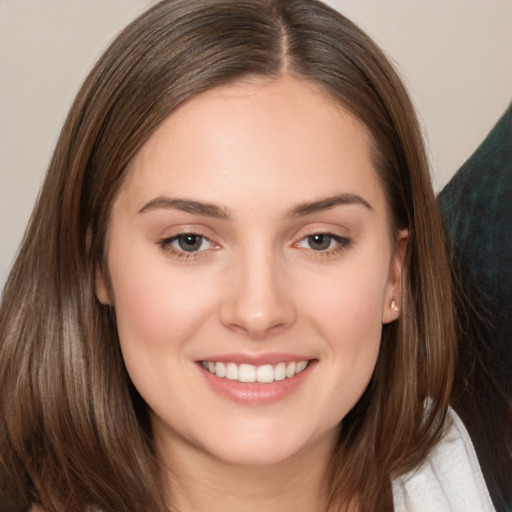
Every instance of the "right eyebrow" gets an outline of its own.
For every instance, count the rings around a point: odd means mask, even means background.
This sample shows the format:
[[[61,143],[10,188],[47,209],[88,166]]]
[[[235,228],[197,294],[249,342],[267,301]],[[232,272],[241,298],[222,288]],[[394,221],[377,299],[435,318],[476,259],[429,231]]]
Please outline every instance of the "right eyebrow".
[[[189,213],[227,220],[231,220],[231,215],[228,213],[227,208],[218,206],[214,204],[200,201],[181,198],[176,198],[165,196],[160,196],[147,202],[137,213],[140,214],[150,211],[161,209],[169,209],[180,210]]]

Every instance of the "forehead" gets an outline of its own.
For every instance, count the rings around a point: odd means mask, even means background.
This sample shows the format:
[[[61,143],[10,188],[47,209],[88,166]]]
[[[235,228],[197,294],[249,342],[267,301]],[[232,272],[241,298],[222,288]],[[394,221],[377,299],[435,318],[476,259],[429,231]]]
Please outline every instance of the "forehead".
[[[300,201],[340,193],[366,194],[373,201],[382,201],[382,191],[373,165],[370,138],[363,124],[312,82],[285,76],[275,80],[251,79],[216,88],[194,97],[169,116],[149,139],[131,162],[120,195],[142,207],[143,201],[164,194],[194,196],[209,202],[230,201],[243,205],[245,199],[252,203],[266,195]]]

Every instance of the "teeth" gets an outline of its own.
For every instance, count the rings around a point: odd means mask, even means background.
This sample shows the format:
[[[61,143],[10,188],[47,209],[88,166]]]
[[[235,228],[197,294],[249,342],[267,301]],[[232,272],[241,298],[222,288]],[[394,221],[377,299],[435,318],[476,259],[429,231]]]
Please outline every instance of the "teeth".
[[[301,361],[296,364],[296,368],[295,372],[298,373],[302,372],[307,366],[307,361]]]
[[[257,382],[262,383],[269,383],[274,381],[274,368],[270,365],[264,365],[258,367],[256,372],[257,376]]]
[[[228,363],[226,366],[226,378],[230,380],[238,380],[238,367],[239,366],[234,363]]]
[[[309,361],[305,360],[303,361],[286,363],[282,362],[275,365],[268,365],[256,366],[244,363],[239,365],[232,362],[227,363],[204,361],[201,363],[204,369],[218,377],[234,380],[245,383],[270,383],[276,381],[280,381],[286,378],[290,378],[297,374],[302,372],[308,365]]]
[[[238,380],[241,382],[246,382],[248,383],[256,381],[256,367],[248,364],[241,364],[238,368]]]
[[[219,362],[218,361],[215,365],[215,374],[219,377],[226,377],[226,367],[223,363]]]
[[[286,364],[284,363],[280,363],[275,367],[274,372],[274,380],[278,381],[283,380],[287,377],[286,370]]]

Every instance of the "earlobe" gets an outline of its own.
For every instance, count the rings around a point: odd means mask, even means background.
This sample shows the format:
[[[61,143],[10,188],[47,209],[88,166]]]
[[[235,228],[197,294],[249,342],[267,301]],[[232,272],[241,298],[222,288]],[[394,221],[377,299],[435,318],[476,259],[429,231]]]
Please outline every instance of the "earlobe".
[[[408,243],[408,230],[405,229],[398,232],[395,244],[395,247],[390,266],[383,307],[382,322],[387,323],[394,321],[399,317],[402,307],[402,283],[403,269]]]
[[[96,269],[95,284],[95,290],[96,296],[100,303],[104,305],[111,305],[111,301],[109,295],[108,289],[105,278],[104,279],[103,273],[98,265]]]

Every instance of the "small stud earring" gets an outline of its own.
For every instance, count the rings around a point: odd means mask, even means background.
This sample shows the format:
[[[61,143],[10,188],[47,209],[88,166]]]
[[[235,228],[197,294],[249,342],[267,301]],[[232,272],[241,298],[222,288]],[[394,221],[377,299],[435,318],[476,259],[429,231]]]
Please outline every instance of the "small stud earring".
[[[400,311],[399,310],[399,309],[397,305],[395,300],[392,300],[391,305],[391,309],[396,312]]]

